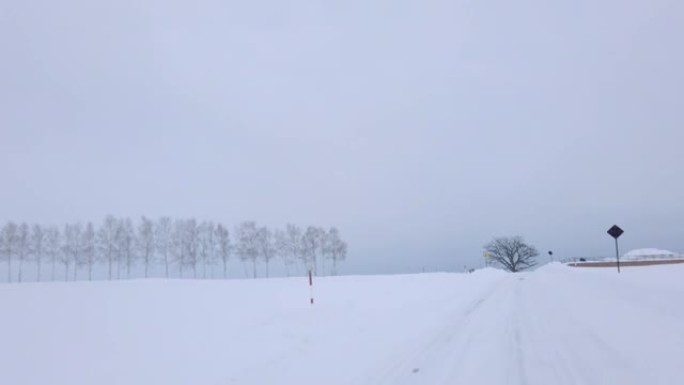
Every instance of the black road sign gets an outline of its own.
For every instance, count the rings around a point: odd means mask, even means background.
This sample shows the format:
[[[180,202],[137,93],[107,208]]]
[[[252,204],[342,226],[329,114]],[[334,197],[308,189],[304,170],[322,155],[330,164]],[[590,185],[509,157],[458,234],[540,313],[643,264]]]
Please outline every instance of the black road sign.
[[[624,232],[619,226],[615,225],[614,225],[608,230],[608,234],[614,238],[615,239],[616,259],[618,273],[620,273],[620,265],[619,254],[618,243],[618,239]]]
[[[608,234],[612,236],[612,237],[616,239],[620,237],[624,232],[619,226],[615,225],[614,225],[608,230]]]

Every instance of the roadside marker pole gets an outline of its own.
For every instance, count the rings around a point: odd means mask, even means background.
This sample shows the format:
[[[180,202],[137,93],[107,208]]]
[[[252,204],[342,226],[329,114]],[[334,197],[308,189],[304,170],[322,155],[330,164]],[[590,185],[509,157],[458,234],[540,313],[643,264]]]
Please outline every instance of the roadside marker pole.
[[[309,269],[308,273],[310,292],[310,304],[314,304],[313,286],[312,273],[311,269]]]

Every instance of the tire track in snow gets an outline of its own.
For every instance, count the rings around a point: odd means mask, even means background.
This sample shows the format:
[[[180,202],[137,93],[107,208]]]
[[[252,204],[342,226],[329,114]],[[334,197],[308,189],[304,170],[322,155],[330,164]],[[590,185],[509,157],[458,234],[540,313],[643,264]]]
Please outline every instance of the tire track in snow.
[[[370,368],[371,375],[367,375],[354,382],[377,385],[442,384],[465,383],[469,382],[454,382],[454,378],[463,377],[458,374],[466,372],[458,364],[467,353],[476,349],[477,338],[473,339],[473,329],[485,331],[478,326],[483,320],[500,318],[481,315],[483,308],[488,315],[493,311],[497,313],[498,304],[507,303],[501,299],[506,297],[514,277],[507,275],[498,280],[485,293],[465,307],[459,306],[450,319],[454,319],[441,328],[430,337],[426,343],[405,347],[398,357],[393,358],[380,368]],[[515,370],[515,364],[511,370]]]
[[[578,313],[572,304],[577,302],[577,298],[572,298],[566,290],[570,288],[577,290],[582,282],[576,282],[570,285],[559,284],[562,280],[555,279],[551,280],[546,276],[536,274],[530,278],[530,284],[518,298],[520,302],[517,307],[520,315],[524,315],[522,321],[524,334],[522,340],[527,357],[524,363],[530,376],[530,384],[542,384],[551,383],[561,385],[584,384],[588,385],[619,384],[624,385],[649,383],[634,369],[638,363],[631,360],[610,343],[595,330],[597,325],[589,324],[576,316],[581,314],[586,316],[585,312]]]

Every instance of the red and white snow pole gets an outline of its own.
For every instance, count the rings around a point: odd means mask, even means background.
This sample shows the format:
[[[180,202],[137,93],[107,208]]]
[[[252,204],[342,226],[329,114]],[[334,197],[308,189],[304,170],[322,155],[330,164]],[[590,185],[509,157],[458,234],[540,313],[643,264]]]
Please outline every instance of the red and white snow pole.
[[[313,270],[309,269],[308,273],[310,292],[310,302],[313,306],[314,303],[313,288],[313,286],[312,271]]]

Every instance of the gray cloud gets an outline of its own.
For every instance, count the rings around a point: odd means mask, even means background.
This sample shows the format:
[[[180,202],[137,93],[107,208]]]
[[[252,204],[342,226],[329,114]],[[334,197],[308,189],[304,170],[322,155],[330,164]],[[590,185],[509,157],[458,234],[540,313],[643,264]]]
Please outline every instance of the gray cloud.
[[[243,2],[120,1],[104,4],[73,0],[59,3],[35,0],[0,4],[0,185],[1,219],[47,222],[102,219],[105,214],[194,216],[233,224],[247,218],[275,226],[288,222],[339,226],[351,245],[346,272],[415,271],[422,267],[455,269],[478,263],[482,245],[493,235],[522,234],[543,249],[553,248],[558,256],[610,255],[612,246],[604,231],[616,221],[625,228],[624,248],[653,246],[684,251],[681,151],[684,140],[684,51],[679,47],[684,37],[684,5],[677,1],[464,2],[344,1],[328,3],[263,1]]]

